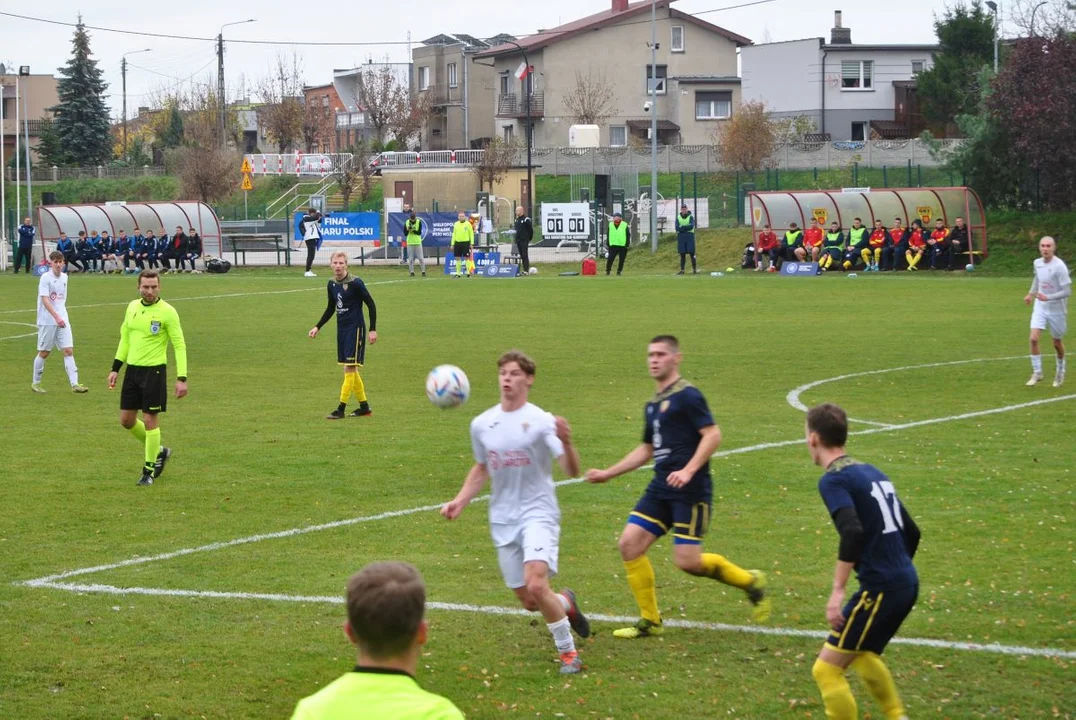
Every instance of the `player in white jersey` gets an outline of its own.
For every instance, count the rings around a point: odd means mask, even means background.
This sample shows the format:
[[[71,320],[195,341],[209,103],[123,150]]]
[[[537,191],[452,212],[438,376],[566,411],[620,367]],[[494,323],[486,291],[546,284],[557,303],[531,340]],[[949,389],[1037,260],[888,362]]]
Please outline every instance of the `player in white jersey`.
[[[62,271],[65,263],[62,252],[54,251],[49,255],[50,269],[40,276],[37,302],[38,352],[34,360],[32,391],[36,393],[46,393],[41,384],[46,359],[54,348],[60,348],[64,356],[64,365],[69,378],[72,390],[76,393],[86,393],[89,389],[79,383],[78,374],[73,355],[73,337],[65,305],[67,295],[68,275]]]
[[[569,588],[554,594],[548,580],[557,573],[560,526],[560,515],[552,475],[553,457],[567,475],[578,478],[581,468],[579,455],[571,441],[571,428],[563,417],[555,417],[527,401],[535,376],[535,363],[522,352],[509,351],[498,360],[501,402],[472,420],[471,437],[475,462],[457,496],[442,507],[441,514],[449,520],[456,519],[490,479],[492,488],[489,510],[490,530],[504,581],[515,593],[525,608],[542,613],[560,656],[562,674],[580,673],[582,666],[570,631],[584,638],[590,635],[589,623],[578,607],[575,594]]]
[[[1029,293],[1024,297],[1025,304],[1034,303],[1030,326],[1030,356],[1033,373],[1025,385],[1032,386],[1043,380],[1042,361],[1039,345],[1041,330],[1049,329],[1053,340],[1057,361],[1053,387],[1060,387],[1064,381],[1066,364],[1063,337],[1067,328],[1067,299],[1071,293],[1071,281],[1067,266],[1061,259],[1056,257],[1056,243],[1052,237],[1046,236],[1039,243],[1041,258],[1034,260],[1034,277]]]

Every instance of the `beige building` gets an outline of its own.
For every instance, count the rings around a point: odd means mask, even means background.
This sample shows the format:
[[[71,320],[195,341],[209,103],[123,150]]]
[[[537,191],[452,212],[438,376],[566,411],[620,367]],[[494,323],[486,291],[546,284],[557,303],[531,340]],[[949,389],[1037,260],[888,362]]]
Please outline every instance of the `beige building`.
[[[435,202],[439,211],[454,212],[459,210],[474,211],[476,206],[476,196],[480,190],[478,177],[468,168],[408,169],[386,169],[382,173],[381,179],[384,197],[400,198],[421,212],[432,211]],[[515,167],[508,170],[502,180],[491,188],[487,185],[480,189],[497,197],[507,199],[513,207],[521,204],[526,194],[527,180],[526,168]]]
[[[27,115],[31,149],[37,146],[42,120],[52,116],[46,109],[58,105],[57,80],[52,75],[34,74],[19,77],[15,74],[0,74],[0,96],[3,106],[2,140],[5,152],[5,160],[10,159],[14,151],[16,133],[22,139],[24,132],[21,115]],[[15,119],[16,110],[15,89],[16,78],[18,79],[20,96],[19,103],[20,124],[16,132]]]
[[[418,93],[426,94],[431,109],[422,130],[420,143],[423,150],[450,150],[480,148],[492,138],[494,131],[493,105],[496,74],[490,65],[471,62],[476,54],[491,48],[491,44],[466,34],[441,34],[423,41],[421,46],[412,51],[412,87]]]
[[[579,94],[577,76],[592,82],[602,77],[612,92],[613,117],[600,129],[602,146],[623,146],[638,141],[647,142],[652,111],[657,113],[659,144],[709,144],[717,124],[731,116],[740,101],[740,79],[737,75],[737,49],[751,44],[751,40],[670,7],[675,0],[657,0],[657,29],[658,43],[656,80],[650,80],[651,1],[606,0],[611,6],[601,12],[519,40],[532,67],[531,108],[534,147],[568,146],[569,128],[575,121],[565,104],[565,98]],[[526,107],[526,80],[517,80],[516,71],[522,64],[523,54],[513,45],[502,44],[476,54],[476,62],[493,62],[496,79],[494,116],[498,136],[524,139]],[[645,111],[651,81],[657,84],[657,107]]]

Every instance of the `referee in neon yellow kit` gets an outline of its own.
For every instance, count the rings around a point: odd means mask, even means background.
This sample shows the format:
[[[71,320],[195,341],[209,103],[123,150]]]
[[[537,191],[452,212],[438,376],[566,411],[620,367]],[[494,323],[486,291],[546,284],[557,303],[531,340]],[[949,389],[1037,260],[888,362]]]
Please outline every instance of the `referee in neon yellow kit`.
[[[160,299],[160,281],[157,271],[145,270],[138,275],[139,298],[128,305],[121,328],[121,337],[108,381],[109,388],[114,390],[120,368],[126,363],[127,367],[121,391],[120,424],[145,445],[145,456],[139,485],[150,485],[160,476],[171,453],[170,448],[162,446],[158,415],[166,411],[167,399],[167,345],[171,342],[175,356],[177,375],[174,397],[181,398],[187,394],[187,367],[186,346],[178,314],[171,305]],[[142,421],[136,417],[139,409],[143,415]]]

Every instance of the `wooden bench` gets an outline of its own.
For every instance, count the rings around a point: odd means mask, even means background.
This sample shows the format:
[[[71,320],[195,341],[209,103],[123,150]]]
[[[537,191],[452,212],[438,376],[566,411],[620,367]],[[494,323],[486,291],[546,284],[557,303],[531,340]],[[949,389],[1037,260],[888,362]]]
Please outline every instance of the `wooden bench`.
[[[294,250],[280,233],[265,233],[263,234],[248,234],[228,235],[224,236],[225,251],[230,250],[233,254],[234,264],[239,265],[239,255],[242,254],[243,260],[242,265],[246,265],[246,253],[277,253],[277,264],[281,265],[281,254],[283,254],[285,266],[291,266],[290,255]]]

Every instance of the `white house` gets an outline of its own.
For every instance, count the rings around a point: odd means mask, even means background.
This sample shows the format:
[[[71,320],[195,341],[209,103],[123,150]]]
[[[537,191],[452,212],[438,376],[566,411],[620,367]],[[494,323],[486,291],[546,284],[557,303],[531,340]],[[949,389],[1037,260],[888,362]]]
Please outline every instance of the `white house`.
[[[778,117],[810,116],[814,121],[818,132],[829,135],[833,140],[866,140],[873,132],[886,137],[915,137],[922,128],[915,92],[915,75],[932,66],[932,57],[939,47],[934,44],[852,44],[850,29],[842,26],[841,11],[836,11],[830,42],[817,38],[745,46],[741,49],[742,101],[762,101]]]

